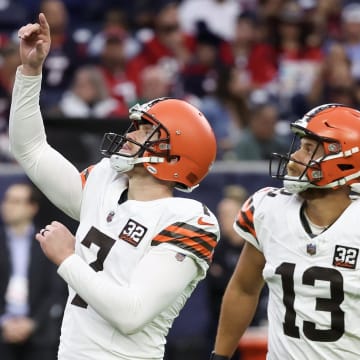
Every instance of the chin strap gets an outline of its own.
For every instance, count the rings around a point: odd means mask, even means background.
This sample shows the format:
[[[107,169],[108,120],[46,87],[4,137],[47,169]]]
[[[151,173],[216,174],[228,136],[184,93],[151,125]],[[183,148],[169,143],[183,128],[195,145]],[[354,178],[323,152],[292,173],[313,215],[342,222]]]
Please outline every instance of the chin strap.
[[[309,188],[310,187],[310,183],[308,182],[304,182],[296,180],[299,178],[295,177],[286,176],[286,177],[283,181],[284,188],[289,192],[293,194],[296,194],[305,190]],[[293,177],[294,179],[294,180],[292,179]]]
[[[305,181],[297,181],[297,177],[286,176],[283,182],[285,189],[291,193],[298,193],[303,191],[309,188],[315,188],[322,189],[333,188],[344,185],[349,184],[351,188],[352,191],[360,194],[360,183],[358,182],[350,184],[349,183],[350,181],[360,177],[360,171],[353,174],[338,180],[336,180],[326,185],[318,186],[306,181],[307,178],[305,177],[303,178]]]
[[[113,154],[110,158],[110,164],[112,168],[116,171],[120,173],[124,173],[129,171],[133,169],[135,165],[136,164],[148,162],[149,163],[161,163],[165,161],[165,159],[161,157],[147,157],[133,158],[122,156],[119,154]]]
[[[356,193],[360,194],[360,183],[355,183],[350,185],[352,191]]]
[[[113,154],[110,158],[110,162],[111,168],[120,173],[126,173],[134,168],[135,164],[144,163],[161,163],[165,162],[165,158],[153,156],[147,157],[133,158],[121,156],[120,154]],[[178,187],[176,184],[175,188],[181,192],[190,193],[200,185],[198,184],[192,187],[182,187],[179,183]]]
[[[200,186],[199,185],[198,183],[197,185],[196,185],[192,187],[186,187],[186,188],[179,186],[175,186],[176,189],[182,192],[186,193],[190,193],[195,189]]]

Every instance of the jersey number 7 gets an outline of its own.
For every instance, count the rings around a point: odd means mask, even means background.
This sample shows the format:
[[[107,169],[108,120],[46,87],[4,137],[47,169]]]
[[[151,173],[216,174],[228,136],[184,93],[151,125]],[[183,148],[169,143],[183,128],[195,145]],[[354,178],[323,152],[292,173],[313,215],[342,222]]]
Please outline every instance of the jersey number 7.
[[[88,265],[97,272],[103,270],[103,265],[104,261],[111,249],[115,242],[115,240],[101,232],[93,226],[84,238],[80,243],[88,248],[93,244],[98,245],[99,249],[97,253],[97,257],[95,261]],[[71,302],[71,304],[84,308],[87,308],[88,304],[78,295],[76,294]]]

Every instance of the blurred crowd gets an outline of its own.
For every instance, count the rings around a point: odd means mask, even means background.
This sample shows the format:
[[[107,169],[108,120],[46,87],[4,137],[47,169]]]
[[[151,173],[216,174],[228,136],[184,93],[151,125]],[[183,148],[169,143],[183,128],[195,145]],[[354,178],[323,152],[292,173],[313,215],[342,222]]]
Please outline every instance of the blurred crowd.
[[[67,289],[66,284],[58,275],[56,266],[44,256],[39,245],[35,239],[35,235],[43,224],[44,214],[49,209],[42,194],[28,181],[23,180],[14,182],[5,188],[0,201],[0,352],[2,360],[55,360],[57,356],[57,348],[59,343],[60,327],[67,296]]]
[[[289,123],[301,116],[311,108],[323,103],[335,102],[358,108],[360,104],[360,0],[159,0],[88,0],[85,5],[83,0],[0,0],[0,163],[10,163],[14,161],[8,151],[8,121],[12,87],[17,67],[20,63],[17,32],[20,26],[37,20],[38,12],[44,12],[52,30],[52,46],[43,71],[43,89],[40,101],[45,118],[94,120],[109,119],[126,122],[129,108],[138,102],[144,102],[153,98],[168,96],[187,100],[201,109],[213,127],[218,143],[217,160],[267,160],[272,152],[286,152],[289,138]],[[222,240],[216,253],[206,281],[199,287],[198,295],[191,298],[169,335],[166,359],[206,359],[214,338],[222,294],[234,268],[242,248],[243,240],[232,230],[232,221],[248,193],[241,186],[225,187],[217,209],[222,232]],[[266,324],[267,289],[264,289],[254,325]],[[84,141],[93,146],[95,140],[84,133]],[[194,324],[194,312],[198,318]]]
[[[111,0],[89,0],[85,4],[79,0],[0,0],[0,160],[12,161],[7,149],[7,123],[13,80],[20,61],[17,46],[17,29],[23,24],[36,21],[40,11],[45,13],[52,29],[51,51],[45,63],[41,104],[44,116],[89,119],[115,118],[126,121],[128,110],[133,104],[157,97],[170,96],[185,99],[200,107],[213,126],[218,142],[218,160],[233,159],[266,160],[271,152],[282,152],[288,139],[288,124],[314,106],[326,102],[338,102],[358,108],[360,98],[360,2],[352,0],[146,0],[139,1]]]

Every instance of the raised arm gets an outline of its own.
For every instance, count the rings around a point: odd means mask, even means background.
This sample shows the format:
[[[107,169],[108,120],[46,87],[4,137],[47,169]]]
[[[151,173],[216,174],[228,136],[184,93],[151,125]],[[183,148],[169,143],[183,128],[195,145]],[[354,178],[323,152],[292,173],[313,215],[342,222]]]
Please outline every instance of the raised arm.
[[[28,24],[20,28],[18,33],[20,40],[20,54],[22,63],[17,72],[12,97],[9,126],[10,150],[29,177],[49,199],[53,203],[71,217],[79,219],[82,191],[81,179],[78,170],[67,160],[47,143],[46,136],[39,104],[41,85],[41,75],[44,61],[49,52],[51,42],[49,26],[45,17],[41,12],[39,16],[39,23]]]
[[[39,17],[39,23],[28,24],[20,28],[18,32],[18,35],[20,39],[20,54],[22,65],[22,72],[24,75],[33,76],[41,74],[43,64],[50,50],[51,41],[49,24],[48,24],[44,14],[40,12]]]

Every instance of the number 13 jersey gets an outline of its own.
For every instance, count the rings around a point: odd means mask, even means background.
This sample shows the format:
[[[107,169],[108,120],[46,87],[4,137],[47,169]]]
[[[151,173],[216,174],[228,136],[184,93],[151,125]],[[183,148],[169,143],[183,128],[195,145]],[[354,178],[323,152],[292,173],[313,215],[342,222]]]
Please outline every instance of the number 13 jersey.
[[[264,254],[266,260],[263,275],[269,289],[268,317],[269,321],[268,338],[268,360],[287,360],[340,359],[355,360],[360,359],[360,274],[359,264],[360,232],[359,224],[360,200],[355,200],[332,225],[319,235],[312,237],[305,230],[300,217],[300,213],[303,201],[299,196],[290,194],[283,189],[265,188],[257,192],[245,202],[234,224],[234,229],[243,237]]]

